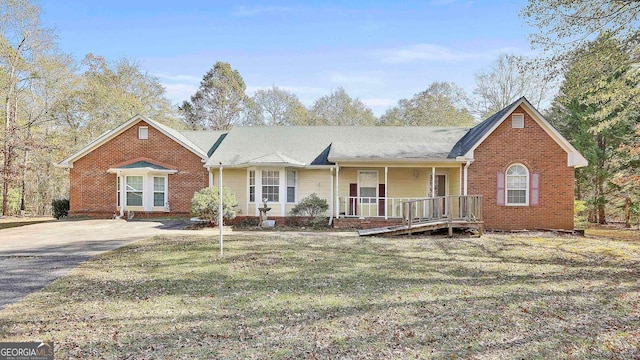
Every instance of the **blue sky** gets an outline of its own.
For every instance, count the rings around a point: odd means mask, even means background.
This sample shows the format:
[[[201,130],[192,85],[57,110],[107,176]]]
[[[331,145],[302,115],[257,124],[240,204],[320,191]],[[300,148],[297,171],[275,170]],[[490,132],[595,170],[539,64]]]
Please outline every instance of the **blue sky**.
[[[249,96],[257,90],[275,85],[295,93],[305,105],[341,86],[353,97],[360,98],[379,115],[399,101],[423,90],[434,81],[453,81],[471,94],[474,83],[473,74],[487,69],[500,53],[532,55],[527,36],[533,30],[517,15],[527,0],[495,0],[357,1],[252,2],[115,0],[105,1],[61,0],[42,0],[43,20],[46,25],[56,29],[61,49],[80,60],[89,52],[113,60],[123,56],[139,61],[148,72],[158,77],[166,88],[168,96],[175,104],[187,99],[196,91],[202,75],[218,61],[229,62],[244,78]]]

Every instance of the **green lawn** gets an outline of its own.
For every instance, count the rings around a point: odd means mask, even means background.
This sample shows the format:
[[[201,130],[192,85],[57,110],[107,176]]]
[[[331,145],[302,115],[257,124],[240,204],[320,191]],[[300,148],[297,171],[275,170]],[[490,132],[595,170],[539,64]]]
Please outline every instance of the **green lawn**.
[[[292,234],[259,234],[226,237],[224,258],[218,259],[217,239],[197,237],[152,238],[92,259],[40,292],[0,312],[0,338],[4,341],[55,340],[57,359],[295,358],[317,359],[336,358],[444,358],[487,359],[506,358],[628,359],[640,357],[640,242],[555,236],[548,234],[512,235],[489,234],[479,238],[357,238],[323,234],[305,237]]]

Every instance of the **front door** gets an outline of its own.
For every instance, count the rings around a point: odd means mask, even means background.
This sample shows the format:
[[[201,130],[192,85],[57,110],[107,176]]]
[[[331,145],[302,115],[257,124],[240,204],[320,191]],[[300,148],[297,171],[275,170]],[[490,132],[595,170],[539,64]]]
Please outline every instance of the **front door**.
[[[447,214],[447,202],[445,197],[447,196],[447,174],[436,174],[435,181],[435,197],[444,197],[441,199],[442,203],[440,208],[442,209],[442,215]],[[429,190],[429,197],[433,197],[434,192],[431,191],[432,181],[431,175],[429,178],[429,182],[428,186]]]

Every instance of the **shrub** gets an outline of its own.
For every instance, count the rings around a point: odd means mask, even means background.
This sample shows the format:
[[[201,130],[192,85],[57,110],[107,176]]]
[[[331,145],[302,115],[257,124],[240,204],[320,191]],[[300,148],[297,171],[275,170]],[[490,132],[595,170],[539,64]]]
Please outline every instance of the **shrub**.
[[[586,228],[588,225],[587,212],[588,208],[585,201],[578,200],[574,200],[574,224],[575,228],[582,229]]]
[[[191,201],[191,215],[204,220],[208,220],[216,226],[218,223],[219,197],[219,187],[207,187],[195,193]],[[234,209],[238,204],[235,195],[227,188],[223,186],[223,219],[232,219],[236,217],[236,212]]]
[[[328,210],[329,206],[326,200],[318,197],[316,193],[312,193],[312,194],[302,199],[291,209],[290,214],[297,216],[309,216],[314,218],[320,216]]]
[[[70,205],[69,199],[58,199],[52,201],[52,213],[53,215],[56,219],[65,218],[68,216]]]
[[[244,219],[240,221],[233,227],[237,228],[253,228],[258,226],[260,221],[258,217],[250,217]]]
[[[329,219],[327,217],[319,216],[318,216],[313,218],[310,222],[310,224],[314,230],[319,230],[326,229],[330,227],[328,223]]]

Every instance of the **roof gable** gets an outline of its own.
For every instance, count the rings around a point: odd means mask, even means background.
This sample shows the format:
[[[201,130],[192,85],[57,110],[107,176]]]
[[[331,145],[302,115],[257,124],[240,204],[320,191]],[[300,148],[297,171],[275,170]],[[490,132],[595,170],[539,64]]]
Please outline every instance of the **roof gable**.
[[[580,167],[589,165],[587,160],[541,115],[525,97],[524,96],[497,112],[473,128],[455,144],[448,157],[451,158],[463,157],[472,161],[474,150],[487,138],[520,106],[531,115],[534,120],[567,154],[567,166]]]
[[[104,133],[74,154],[56,165],[69,168],[73,167],[73,163],[87,154],[111,140],[133,126],[142,121],[151,126],[198,156],[205,160],[208,158],[207,154],[207,150],[203,150],[192,141],[180,132],[146,117],[141,115],[136,115],[131,118],[112,130]]]

